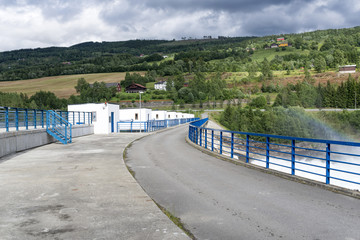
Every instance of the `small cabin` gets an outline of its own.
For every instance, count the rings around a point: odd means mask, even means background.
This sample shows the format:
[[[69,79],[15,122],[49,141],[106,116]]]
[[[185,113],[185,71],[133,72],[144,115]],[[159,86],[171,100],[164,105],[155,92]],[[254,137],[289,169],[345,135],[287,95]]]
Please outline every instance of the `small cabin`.
[[[339,73],[355,73],[356,71],[356,65],[343,65],[345,66],[340,66],[339,69]]]
[[[134,83],[132,83],[132,84],[126,87],[125,91],[128,93],[135,93],[144,92],[148,89],[146,87],[140,84]]]

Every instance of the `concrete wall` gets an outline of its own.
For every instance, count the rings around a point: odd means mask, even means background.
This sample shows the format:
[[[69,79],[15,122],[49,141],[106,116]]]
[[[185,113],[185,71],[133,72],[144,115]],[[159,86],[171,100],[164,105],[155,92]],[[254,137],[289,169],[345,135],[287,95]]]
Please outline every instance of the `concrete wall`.
[[[0,133],[0,158],[6,155],[29,149],[51,143],[56,140],[46,132],[46,129],[32,129],[34,130],[29,130]],[[86,125],[81,125],[77,126],[73,126],[72,130],[73,138],[93,134],[94,132],[94,127]]]

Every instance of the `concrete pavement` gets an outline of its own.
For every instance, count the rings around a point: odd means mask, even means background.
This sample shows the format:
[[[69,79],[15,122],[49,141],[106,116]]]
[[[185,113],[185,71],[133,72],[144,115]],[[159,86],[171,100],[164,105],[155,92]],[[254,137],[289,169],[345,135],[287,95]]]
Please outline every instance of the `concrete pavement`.
[[[0,239],[5,240],[12,239],[190,239],[169,218],[165,216],[152,200],[142,189],[130,174],[124,165],[122,153],[126,145],[132,141],[147,134],[113,134],[111,135],[94,135],[73,139],[74,144],[64,145],[57,143],[51,144],[5,157],[0,158]]]
[[[198,239],[266,239],[351,240],[360,239],[360,200],[315,187],[284,179],[276,176],[223,161],[203,153],[185,142],[187,127],[180,127],[162,133],[150,136],[135,142],[127,151],[127,164],[136,174],[136,178],[141,185],[152,198],[182,220],[185,227]]]

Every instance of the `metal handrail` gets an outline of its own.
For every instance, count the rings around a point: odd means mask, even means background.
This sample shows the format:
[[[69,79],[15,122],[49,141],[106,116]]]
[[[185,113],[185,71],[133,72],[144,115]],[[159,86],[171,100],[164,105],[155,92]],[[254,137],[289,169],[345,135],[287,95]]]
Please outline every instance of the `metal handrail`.
[[[207,149],[234,159],[242,159],[248,164],[253,164],[280,171],[293,175],[296,175],[322,182],[347,188],[360,190],[360,142],[355,142],[339,141],[319,139],[303,138],[265,134],[233,131],[216,129],[203,127],[207,120],[206,119],[195,122],[192,122],[189,126],[189,139],[196,144]]]
[[[137,132],[142,131],[147,132],[151,132],[166,128],[183,124],[197,120],[199,119],[197,118],[184,118],[180,119],[174,119],[160,120],[138,121],[121,121],[117,122],[117,132]]]
[[[32,129],[45,128],[46,122],[46,110],[7,107],[0,106],[0,129],[5,129],[6,132],[13,131],[27,130]],[[79,112],[69,111],[71,112],[63,111],[54,111],[73,125],[81,125],[85,124],[87,125],[91,125],[93,119],[92,112]]]
[[[48,112],[47,110],[46,128],[48,133],[64,144],[71,143],[72,141],[72,124],[67,121],[67,120],[57,113],[51,110],[49,110]]]

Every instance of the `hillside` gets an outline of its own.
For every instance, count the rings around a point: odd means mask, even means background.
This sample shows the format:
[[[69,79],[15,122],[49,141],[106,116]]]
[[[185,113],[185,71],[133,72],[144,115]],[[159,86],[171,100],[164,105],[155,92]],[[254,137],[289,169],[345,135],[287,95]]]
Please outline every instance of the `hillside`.
[[[83,78],[92,85],[95,81],[109,83],[120,82],[125,79],[125,73],[99,73],[97,74],[90,74],[68,75],[64,76],[46,77],[37,79],[14,81],[6,81],[0,82],[0,90],[3,92],[11,92],[24,93],[30,96],[41,90],[44,91],[50,91],[54,93],[57,97],[62,98],[69,98],[72,94],[76,94],[75,87],[79,78]],[[145,73],[139,72],[143,75]]]

